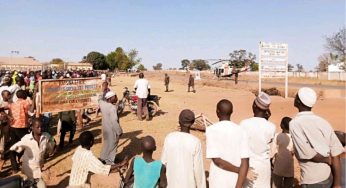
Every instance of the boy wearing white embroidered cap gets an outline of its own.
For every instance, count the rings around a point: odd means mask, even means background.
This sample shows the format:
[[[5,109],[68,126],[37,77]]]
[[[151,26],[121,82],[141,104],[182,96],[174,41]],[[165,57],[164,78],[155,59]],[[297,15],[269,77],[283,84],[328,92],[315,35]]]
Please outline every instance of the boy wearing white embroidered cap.
[[[317,95],[313,89],[305,87],[299,89],[294,101],[294,105],[300,112],[294,117],[290,123],[290,133],[295,147],[295,154],[299,162],[301,169],[301,184],[303,188],[316,187],[336,187],[340,187],[341,181],[341,168],[339,155],[344,152],[344,149],[336,136],[332,127],[326,120],[316,115],[311,111],[317,99]]]
[[[260,92],[254,101],[252,106],[254,117],[246,119],[240,122],[240,126],[244,129],[247,134],[248,138],[248,142],[250,147],[250,167],[253,168],[254,173],[258,174],[257,179],[253,181],[246,180],[244,187],[270,187],[271,171],[270,158],[271,156],[270,151],[273,140],[276,130],[275,125],[267,120],[269,118],[268,114],[270,105],[271,103],[271,99],[269,95],[263,92]]]

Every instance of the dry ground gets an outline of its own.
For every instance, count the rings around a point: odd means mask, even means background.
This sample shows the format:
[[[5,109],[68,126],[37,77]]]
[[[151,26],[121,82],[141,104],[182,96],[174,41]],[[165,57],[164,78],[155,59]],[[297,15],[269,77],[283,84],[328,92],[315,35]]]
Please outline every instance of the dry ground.
[[[186,83],[189,76],[179,73],[170,73],[171,79],[170,92],[164,92],[163,77],[163,73],[151,73],[144,73],[152,87],[152,94],[158,94],[161,98],[160,103],[161,111],[158,116],[154,117],[151,121],[137,121],[135,114],[130,113],[128,108],[125,110],[124,115],[120,119],[120,123],[124,131],[124,134],[119,143],[118,153],[118,158],[122,158],[126,155],[131,157],[140,153],[139,148],[140,138],[147,135],[152,135],[156,140],[157,150],[154,154],[155,158],[159,160],[164,139],[167,134],[177,129],[178,116],[180,111],[186,108],[193,110],[196,114],[203,113],[210,119],[215,122],[217,121],[215,110],[216,103],[221,99],[225,98],[231,100],[234,106],[234,112],[232,116],[232,121],[238,123],[242,120],[252,116],[251,105],[255,95],[249,91],[252,87],[242,84],[236,86],[231,83],[218,83],[210,79],[198,81],[196,81],[196,93],[187,93],[187,88]],[[46,163],[44,169],[44,178],[49,187],[65,187],[68,183],[68,178],[71,167],[71,157],[78,144],[75,140],[75,145],[59,153]],[[332,99],[324,98],[318,101],[313,111],[328,120],[336,130],[341,130],[345,131],[345,98],[340,98]],[[293,106],[293,98],[286,99],[273,95],[271,108],[272,114],[270,120],[277,125],[277,131],[280,131],[278,126],[282,117],[287,116],[293,116],[298,112]],[[93,187],[114,187],[118,184],[119,178],[119,174],[111,174],[110,176],[92,175],[90,180]],[[132,88],[137,77],[123,75],[113,78],[111,87],[117,94],[120,99],[124,86]],[[100,118],[93,120],[90,126],[83,129],[92,131],[96,137],[96,145],[91,149],[98,156],[101,149],[101,126]],[[201,132],[194,131],[191,133],[201,139],[203,146],[204,156],[205,154],[205,135]],[[9,162],[7,162],[0,178],[9,175]],[[205,159],[205,170],[209,169],[210,160]],[[300,176],[296,167],[296,177]],[[76,138],[80,135],[77,133]]]

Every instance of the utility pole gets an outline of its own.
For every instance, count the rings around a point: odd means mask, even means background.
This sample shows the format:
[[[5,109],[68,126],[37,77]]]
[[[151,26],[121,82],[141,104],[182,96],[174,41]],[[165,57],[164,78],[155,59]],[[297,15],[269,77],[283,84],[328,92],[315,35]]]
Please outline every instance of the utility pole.
[[[11,61],[13,61],[12,54],[17,54],[18,56],[19,52],[18,50],[15,50],[11,51],[10,61],[11,67],[13,62]]]

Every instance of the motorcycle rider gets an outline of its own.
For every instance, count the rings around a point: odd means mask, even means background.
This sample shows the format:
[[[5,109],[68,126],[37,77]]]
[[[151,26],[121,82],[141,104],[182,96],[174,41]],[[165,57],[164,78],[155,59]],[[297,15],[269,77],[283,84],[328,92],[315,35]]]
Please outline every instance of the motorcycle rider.
[[[139,120],[142,121],[142,114],[144,113],[145,116],[147,121],[149,121],[149,116],[147,104],[147,99],[150,94],[150,86],[148,80],[144,79],[144,74],[141,72],[139,75],[139,79],[135,81],[134,88],[138,97],[137,108],[137,115]]]

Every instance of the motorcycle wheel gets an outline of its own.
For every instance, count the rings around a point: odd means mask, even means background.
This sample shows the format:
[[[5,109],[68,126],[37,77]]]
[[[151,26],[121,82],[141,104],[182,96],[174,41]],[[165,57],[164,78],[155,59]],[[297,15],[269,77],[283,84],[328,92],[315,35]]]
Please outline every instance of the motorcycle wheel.
[[[158,110],[157,106],[152,102],[150,100],[148,103],[148,111],[150,116],[153,117],[154,117]]]

